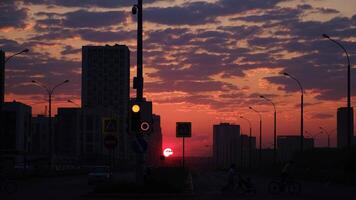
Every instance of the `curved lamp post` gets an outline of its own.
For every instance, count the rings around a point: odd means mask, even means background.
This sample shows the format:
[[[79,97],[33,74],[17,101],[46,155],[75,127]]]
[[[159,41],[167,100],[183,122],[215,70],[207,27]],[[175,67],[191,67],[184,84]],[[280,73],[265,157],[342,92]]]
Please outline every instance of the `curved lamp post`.
[[[5,72],[6,64],[8,61],[14,57],[23,53],[25,53],[29,52],[29,49],[25,49],[21,51],[13,54],[6,58],[4,62],[4,75],[5,77]],[[5,78],[3,78],[3,81],[1,83],[1,88],[3,91],[2,90],[3,94],[1,95],[4,95],[0,98],[2,98],[1,101],[2,102],[4,101],[5,91],[5,81],[4,83]],[[1,108],[2,110],[2,107]]]
[[[5,59],[5,64],[12,58],[20,54],[29,52],[29,49],[25,49],[12,55]]]
[[[249,126],[249,166],[251,169],[252,163],[252,140],[251,142],[252,136],[252,126],[250,120],[249,120],[246,118],[242,116],[240,116],[240,118],[248,122]]]
[[[250,105],[249,109],[253,110],[255,112],[259,115],[259,130],[260,128],[259,132],[260,130],[259,141],[259,160],[261,163],[262,157],[262,117],[261,112],[256,110],[252,107]]]
[[[301,114],[300,119],[300,151],[303,152],[304,146],[304,134],[303,136],[304,130],[304,120],[303,116],[304,102],[303,95],[304,97],[304,90],[300,82],[300,81],[290,74],[285,72],[282,72],[281,74],[294,80],[295,80],[300,88],[301,94],[300,110]]]
[[[322,34],[323,37],[329,40],[334,43],[338,46],[345,52],[348,64],[347,69],[347,109],[348,109],[347,113],[348,117],[347,122],[347,145],[349,149],[351,146],[351,136],[353,135],[352,130],[351,124],[352,124],[351,120],[352,116],[351,111],[351,67],[349,55],[346,49],[342,44],[337,41],[333,39],[328,35],[326,34]]]
[[[68,98],[67,102],[72,104],[79,108],[82,107],[80,105],[69,99]]]
[[[3,117],[2,113],[2,109],[3,103],[5,99],[5,73],[6,63],[12,58],[20,54],[29,52],[29,49],[25,49],[19,52],[13,54],[8,57],[4,60],[3,66],[4,68],[0,70],[3,70],[3,73],[1,79],[2,79],[1,84],[1,89],[0,87],[1,92],[0,112],[0,120],[1,122]],[[23,166],[25,171],[27,167],[27,147],[28,149],[27,140],[27,136],[25,133],[27,132],[24,132],[24,142],[23,146],[24,150],[24,157],[23,155],[24,162],[23,160],[24,164]],[[3,132],[3,126],[1,126],[1,130],[0,131]]]
[[[274,154],[273,159],[274,159],[274,163],[276,163],[277,153],[276,148],[277,150],[276,146],[277,140],[277,132],[276,130],[277,120],[276,116],[277,117],[276,107],[272,100],[269,99],[262,95],[260,95],[260,99],[261,98],[269,102],[273,105],[274,111],[274,129],[273,150]]]
[[[38,81],[32,80],[31,82],[35,84],[37,86],[43,88],[47,92],[48,96],[48,108],[49,106],[48,115],[48,119],[49,137],[49,166],[51,169],[52,165],[53,148],[52,133],[52,120],[51,113],[52,97],[55,90],[57,88],[64,84],[69,82],[69,80],[66,80],[56,85],[52,88],[50,88],[44,84]]]

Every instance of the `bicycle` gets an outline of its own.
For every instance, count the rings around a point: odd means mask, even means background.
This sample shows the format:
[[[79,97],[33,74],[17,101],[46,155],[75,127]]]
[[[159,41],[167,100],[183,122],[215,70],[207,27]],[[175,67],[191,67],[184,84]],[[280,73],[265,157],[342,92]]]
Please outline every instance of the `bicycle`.
[[[269,183],[268,188],[268,192],[275,195],[278,194],[280,194],[282,192],[287,192],[292,195],[299,195],[301,192],[301,184],[298,182],[291,179],[284,180],[280,179],[281,180],[274,180]]]
[[[18,187],[15,181],[10,181],[12,180],[3,179],[5,180],[1,180],[0,185],[0,190],[4,191],[8,194],[12,194],[16,192],[18,188]]]
[[[252,181],[248,178],[245,179],[240,176],[239,175],[238,183],[234,184],[235,185],[226,186],[222,188],[222,192],[227,193],[232,193],[240,195],[244,195],[251,196],[255,195],[257,191],[255,187],[252,183]]]

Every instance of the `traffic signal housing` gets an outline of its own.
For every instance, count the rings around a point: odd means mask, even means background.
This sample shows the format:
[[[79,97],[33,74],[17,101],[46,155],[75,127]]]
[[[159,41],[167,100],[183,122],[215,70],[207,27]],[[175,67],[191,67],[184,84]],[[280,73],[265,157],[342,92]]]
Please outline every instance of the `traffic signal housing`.
[[[143,100],[139,101],[135,99],[133,99],[132,101],[131,99],[130,110],[130,130],[131,134],[146,135],[150,133],[152,129],[152,102],[150,102]]]

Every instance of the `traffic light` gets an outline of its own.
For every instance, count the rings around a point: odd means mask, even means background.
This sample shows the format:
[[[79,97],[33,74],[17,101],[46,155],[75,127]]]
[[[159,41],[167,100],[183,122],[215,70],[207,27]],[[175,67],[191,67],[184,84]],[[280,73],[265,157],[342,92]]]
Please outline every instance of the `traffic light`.
[[[130,111],[130,127],[131,133],[138,133],[140,128],[140,120],[141,122],[140,115],[140,111],[141,109],[139,104],[135,103],[134,102],[131,106]]]
[[[130,110],[130,121],[131,119],[130,125],[130,129],[132,134],[137,134],[146,135],[150,133],[152,128],[152,103],[150,102],[133,100],[131,101]]]

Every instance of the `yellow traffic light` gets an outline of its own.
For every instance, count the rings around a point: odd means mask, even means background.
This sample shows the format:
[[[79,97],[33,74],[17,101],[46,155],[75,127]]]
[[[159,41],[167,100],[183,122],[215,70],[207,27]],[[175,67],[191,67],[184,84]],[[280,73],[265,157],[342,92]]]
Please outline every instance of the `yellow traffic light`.
[[[138,113],[140,110],[140,106],[136,104],[132,106],[132,110],[134,113]]]

